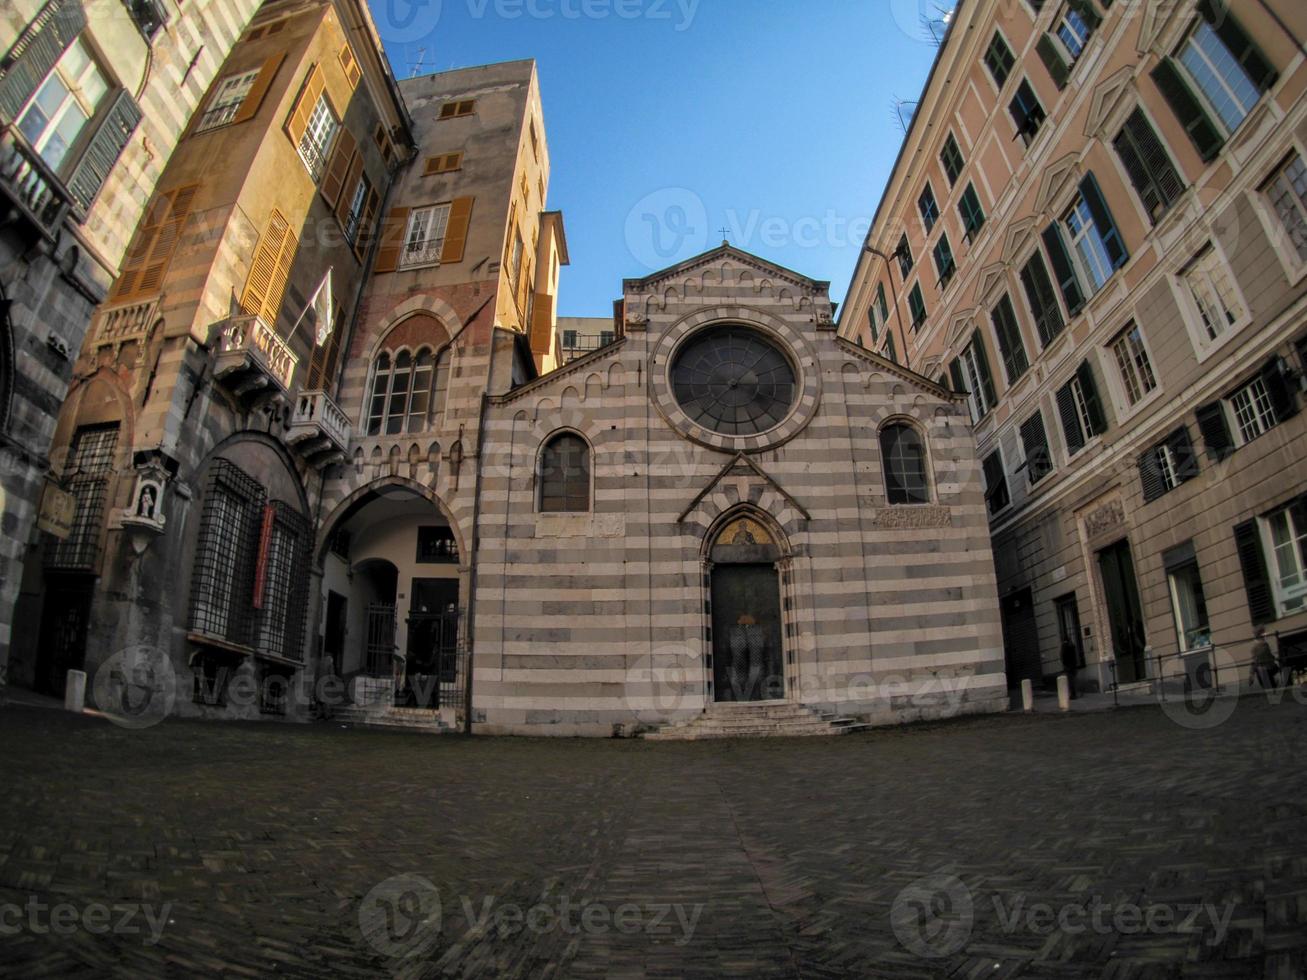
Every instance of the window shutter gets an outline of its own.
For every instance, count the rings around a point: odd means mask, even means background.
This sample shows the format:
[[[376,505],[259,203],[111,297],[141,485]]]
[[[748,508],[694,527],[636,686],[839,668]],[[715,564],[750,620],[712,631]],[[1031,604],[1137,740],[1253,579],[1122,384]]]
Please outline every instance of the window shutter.
[[[360,153],[355,152],[342,186],[341,192],[335,207],[335,213],[338,220],[342,225],[347,223],[351,206],[353,202],[363,171],[363,158]]]
[[[1283,422],[1296,415],[1298,411],[1297,400],[1293,391],[1280,368],[1279,357],[1272,357],[1264,366],[1261,373],[1262,380],[1271,402],[1277,422]]]
[[[1209,162],[1217,156],[1225,143],[1225,139],[1174,64],[1170,59],[1163,59],[1153,71],[1152,78],[1191,139],[1204,162]]]
[[[86,26],[86,15],[79,0],[55,0],[43,9],[10,49],[5,59],[8,63],[0,80],[0,113],[16,120],[25,105],[53,68],[63,53]]]
[[[275,330],[291,269],[298,247],[297,237],[288,227],[276,260],[273,277],[264,303],[263,318],[268,325]]]
[[[1020,276],[1035,319],[1042,347],[1047,347],[1060,333],[1064,326],[1060,309],[1043,260],[1039,253],[1035,252],[1030,261],[1023,267]]]
[[[374,222],[380,198],[375,187],[369,187],[363,205],[359,225],[354,244],[355,255],[361,260],[365,250],[370,243],[374,232]]]
[[[964,377],[961,364],[958,359],[953,359],[949,365],[949,372],[953,391],[957,393],[964,394],[968,393],[968,387]]]
[[[1086,174],[1080,185],[1080,190],[1115,269],[1120,269],[1126,262],[1129,256],[1122,237],[1104,198],[1095,176],[1091,172]]]
[[[111,107],[101,120],[67,182],[68,190],[83,213],[88,211],[142,118],[141,110],[128,92],[124,90],[118,93]]]
[[[1039,39],[1036,46],[1037,53],[1058,89],[1064,89],[1067,83],[1070,71],[1068,66],[1050,35],[1044,33]]]
[[[1085,304],[1072,263],[1056,221],[1046,228],[1042,236],[1057,280],[1071,316],[1077,315]]]
[[[199,185],[193,184],[177,188],[158,196],[145,215],[140,228],[124,259],[124,265],[113,293],[114,299],[148,295],[159,290],[166,270],[186,222]]]
[[[1089,418],[1089,422],[1092,430],[1088,435],[1099,435],[1106,431],[1107,425],[1104,409],[1099,394],[1092,369],[1088,361],[1084,361],[1077,370],[1077,378],[1079,382]]]
[[[444,244],[442,250],[441,263],[458,263],[464,259],[474,198],[470,197],[456,198],[451,205]]]
[[[339,53],[339,59],[346,79],[351,88],[356,87],[361,77],[361,70],[349,44],[345,43]]]
[[[256,116],[267,93],[285,56],[283,51],[268,58],[263,65],[251,88],[233,118],[232,123],[237,124],[250,120]]]
[[[1231,0],[1200,0],[1197,11],[1212,27],[1233,56],[1247,72],[1251,80],[1262,92],[1273,86],[1278,76],[1274,68],[1259,48],[1230,12]]]
[[[1029,368],[1015,313],[1010,297],[1005,294],[993,311],[992,317],[1009,386],[1015,383]]]
[[[1144,502],[1151,502],[1166,494],[1166,488],[1162,479],[1158,455],[1161,449],[1154,446],[1141,455],[1138,460],[1138,466]]]
[[[1127,119],[1121,131],[1112,143],[1154,224],[1184,190],[1184,183],[1157,135],[1140,110],[1136,109]]]
[[[1171,452],[1175,466],[1175,472],[1177,479],[1181,482],[1185,482],[1198,476],[1200,470],[1197,456],[1187,426],[1182,425],[1167,437],[1166,443]]]
[[[285,285],[285,277],[280,270],[288,241],[293,243],[295,238],[285,217],[278,211],[274,209],[259,241],[239,306],[246,315],[260,315],[270,327],[275,327],[276,313],[280,305],[281,293]],[[282,290],[276,289],[279,282]],[[271,307],[272,315],[267,314]]]
[[[321,69],[315,65],[308,74],[295,105],[285,123],[285,129],[292,142],[298,146],[306,130],[313,110],[324,89],[324,78]]]
[[[406,207],[397,207],[390,210],[383,221],[380,244],[374,269],[378,273],[394,272],[397,268],[399,256],[407,226],[410,209]]]
[[[1276,618],[1273,594],[1256,520],[1250,520],[1234,527],[1234,534],[1237,552],[1241,566],[1252,624],[1256,626],[1271,622]]]
[[[1049,450],[1047,435],[1041,412],[1037,411],[1019,429],[1026,459],[1028,480],[1032,485],[1036,483],[1052,470],[1051,454]]]
[[[339,132],[320,190],[329,207],[335,208],[342,195],[342,191],[349,185],[347,178],[351,166],[356,156],[356,141],[348,129],[342,127]]]
[[[972,343],[985,399],[989,409],[993,409],[997,404],[996,393],[982,335],[978,330],[973,336]]]
[[[1086,436],[1082,428],[1076,406],[1074,393],[1070,382],[1057,391],[1057,399],[1059,412],[1069,456],[1082,449],[1086,442]]]
[[[1233,450],[1234,446],[1222,403],[1217,401],[1199,407],[1196,411],[1196,415],[1199,427],[1209,458],[1218,461],[1225,459]]]

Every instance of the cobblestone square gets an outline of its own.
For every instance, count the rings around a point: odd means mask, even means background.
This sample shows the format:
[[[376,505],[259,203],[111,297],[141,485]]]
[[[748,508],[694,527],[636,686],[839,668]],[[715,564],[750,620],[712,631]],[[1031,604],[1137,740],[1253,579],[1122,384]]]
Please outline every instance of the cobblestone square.
[[[682,743],[505,739],[396,735],[317,727],[167,722],[146,731],[126,731],[102,720],[13,705],[0,713],[5,752],[0,768],[0,974],[11,976],[677,976],[1098,977],[1301,977],[1307,974],[1307,784],[1300,758],[1307,741],[1307,709],[1286,696],[1278,705],[1245,697],[1227,722],[1208,729],[1182,728],[1156,707],[1064,717],[1010,715],[833,738]]]

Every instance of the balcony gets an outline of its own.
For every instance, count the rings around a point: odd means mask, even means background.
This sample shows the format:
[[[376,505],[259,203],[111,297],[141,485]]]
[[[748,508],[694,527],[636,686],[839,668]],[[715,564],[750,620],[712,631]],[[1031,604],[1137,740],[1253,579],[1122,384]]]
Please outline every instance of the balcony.
[[[153,297],[146,300],[104,305],[96,312],[89,334],[88,348],[96,354],[105,349],[112,349],[115,359],[123,346],[136,343],[138,360],[144,357],[145,349],[158,319],[159,297]]]
[[[310,465],[318,469],[344,461],[351,436],[351,426],[348,418],[324,391],[306,391],[300,393],[287,435],[287,443]]]
[[[5,125],[0,131],[0,189],[10,201],[19,218],[24,221],[42,238],[52,242],[59,227],[70,210],[70,198],[59,179],[14,127]]]
[[[240,399],[272,397],[287,394],[291,388],[298,361],[290,347],[257,315],[241,315],[222,322],[214,377]]]

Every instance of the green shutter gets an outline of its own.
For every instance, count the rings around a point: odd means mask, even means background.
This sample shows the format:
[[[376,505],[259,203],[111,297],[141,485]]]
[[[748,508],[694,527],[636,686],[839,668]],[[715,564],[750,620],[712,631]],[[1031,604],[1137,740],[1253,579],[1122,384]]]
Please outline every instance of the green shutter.
[[[1163,59],[1153,71],[1152,78],[1191,139],[1204,162],[1209,162],[1218,155],[1226,140],[1171,60]]]
[[[991,314],[1009,387],[1015,383],[1028,369],[1028,363],[1014,309],[1009,296],[1005,294]]]
[[[1084,399],[1091,429],[1090,436],[1101,434],[1106,431],[1107,423],[1103,405],[1096,384],[1093,372],[1089,362],[1085,360],[1077,370],[1077,376]]]
[[[1197,420],[1209,458],[1218,461],[1225,459],[1233,450],[1234,445],[1222,404],[1219,400],[1199,407],[1196,411]]]
[[[1065,325],[1062,317],[1048,272],[1041,255],[1036,251],[1022,269],[1020,276],[1033,313],[1042,346],[1047,347],[1061,332]]]
[[[1144,501],[1150,502],[1159,498],[1168,491],[1162,479],[1160,463],[1158,457],[1161,447],[1152,447],[1140,456],[1138,460],[1138,465]]]
[[[1089,0],[1067,0],[1067,6],[1081,15],[1092,33],[1101,25],[1102,19]]]
[[[1265,365],[1261,373],[1263,384],[1267,391],[1277,422],[1284,422],[1297,414],[1298,406],[1295,394],[1281,370],[1279,357],[1272,357]]]
[[[1187,426],[1182,425],[1167,437],[1166,443],[1170,450],[1174,460],[1176,477],[1181,482],[1185,482],[1196,477],[1200,471],[1198,460]]]
[[[1094,221],[1096,229],[1113,264],[1113,269],[1119,269],[1128,261],[1129,255],[1122,237],[1093,173],[1089,171],[1078,187]]]
[[[68,188],[74,200],[83,213],[88,211],[141,119],[141,111],[128,92],[124,90],[119,92],[110,110],[105,114],[68,180]]]
[[[63,53],[87,24],[86,15],[79,0],[52,0],[41,11],[10,49],[1,63],[5,66],[0,79],[0,113],[15,121],[25,105],[53,68]]]
[[[1256,520],[1251,520],[1234,527],[1235,542],[1244,580],[1251,621],[1254,626],[1272,622],[1276,617],[1273,593]]]
[[[1082,428],[1071,383],[1069,382],[1058,390],[1056,397],[1061,421],[1069,455],[1073,455],[1086,445],[1086,436]]]
[[[1064,89],[1068,81],[1070,70],[1056,44],[1050,35],[1042,34],[1037,43],[1036,50],[1038,55],[1048,71],[1050,76],[1059,90]]]
[[[953,359],[949,365],[949,373],[952,385],[952,390],[957,393],[965,394],[969,391],[963,373],[961,364],[958,359]]]
[[[1278,76],[1273,66],[1228,9],[1233,5],[1229,0],[1200,0],[1197,11],[1210,24],[1236,61],[1243,67],[1254,84],[1262,91],[1268,90],[1275,82]]]
[[[997,404],[996,392],[982,335],[979,330],[973,334],[971,345],[974,352],[977,369],[980,375],[980,381],[987,406],[986,411],[992,410]]]
[[[1048,444],[1047,435],[1041,412],[1037,411],[1019,428],[1023,447],[1025,453],[1028,479],[1032,485],[1036,483],[1052,470],[1052,462]]]
[[[1068,252],[1057,223],[1055,222],[1045,229],[1042,236],[1056,277],[1071,316],[1076,316],[1084,306],[1084,299]]]

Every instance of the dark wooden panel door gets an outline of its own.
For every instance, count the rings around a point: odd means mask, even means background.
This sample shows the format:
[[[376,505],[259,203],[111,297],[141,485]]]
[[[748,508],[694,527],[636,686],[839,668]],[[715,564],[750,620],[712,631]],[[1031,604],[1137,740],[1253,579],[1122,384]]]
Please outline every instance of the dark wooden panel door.
[[[1129,683],[1144,679],[1146,675],[1144,656],[1146,637],[1140,600],[1128,541],[1123,540],[1099,552],[1099,566],[1106,600],[1110,629],[1117,665],[1117,683]]]
[[[70,574],[48,574],[46,578],[40,630],[39,646],[35,687],[44,693],[62,697],[65,689],[67,670],[83,668],[87,641],[91,604],[96,580],[94,576]]]
[[[779,700],[785,697],[779,586],[777,571],[772,565],[718,565],[713,570],[711,580],[715,701],[746,701]]]
[[[348,619],[348,601],[345,596],[330,590],[328,596],[323,647],[324,654],[328,659],[333,674],[339,676],[342,670]]]
[[[1028,679],[1038,685],[1043,674],[1041,653],[1031,590],[1026,589],[1005,597],[1002,602],[1002,623],[1005,651],[1005,667],[1009,686],[1017,686],[1023,680]]]

